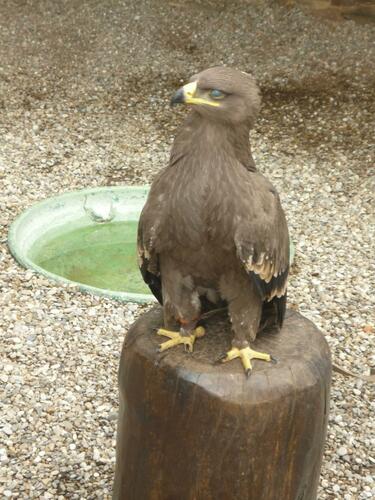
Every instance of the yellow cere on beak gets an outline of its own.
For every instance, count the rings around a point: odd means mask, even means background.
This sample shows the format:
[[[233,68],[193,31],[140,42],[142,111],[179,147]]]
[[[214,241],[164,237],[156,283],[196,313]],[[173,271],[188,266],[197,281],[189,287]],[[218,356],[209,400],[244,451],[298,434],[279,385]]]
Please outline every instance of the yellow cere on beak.
[[[185,103],[190,104],[203,104],[215,107],[219,107],[221,103],[199,97],[195,97],[196,92],[197,88],[197,82],[195,81],[196,82],[191,82],[187,84],[182,87],[184,98]]]

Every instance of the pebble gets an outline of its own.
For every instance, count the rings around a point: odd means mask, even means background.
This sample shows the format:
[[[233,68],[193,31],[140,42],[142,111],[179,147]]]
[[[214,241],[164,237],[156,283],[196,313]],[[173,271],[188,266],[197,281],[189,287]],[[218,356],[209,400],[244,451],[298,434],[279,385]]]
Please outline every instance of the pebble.
[[[337,454],[341,457],[347,455],[348,453],[347,449],[345,447],[341,447],[337,450]]]
[[[32,2],[0,2],[0,353],[0,375],[4,397],[1,401],[2,426],[0,498],[76,500],[87,498],[111,499],[115,453],[116,416],[118,412],[117,371],[123,339],[130,325],[148,306],[120,303],[78,292],[76,285],[59,285],[16,264],[7,247],[7,229],[16,216],[35,202],[66,191],[105,185],[150,183],[166,164],[175,131],[186,113],[184,107],[169,109],[170,95],[191,75],[207,67],[225,63],[253,73],[260,84],[264,104],[250,139],[257,167],[277,186],[297,249],[288,292],[290,305],[313,321],[325,333],[335,363],[355,373],[369,373],[375,366],[373,331],[375,327],[374,217],[375,189],[373,136],[375,111],[374,25],[327,21],[305,13],[295,7],[286,8],[275,3],[251,0],[178,3],[178,16],[170,16],[170,1],[83,2],[71,0],[67,9],[64,3],[45,0],[42,10],[32,6]],[[318,494],[319,500],[375,498],[374,484],[370,480],[373,425],[369,384],[333,374],[329,424]]]

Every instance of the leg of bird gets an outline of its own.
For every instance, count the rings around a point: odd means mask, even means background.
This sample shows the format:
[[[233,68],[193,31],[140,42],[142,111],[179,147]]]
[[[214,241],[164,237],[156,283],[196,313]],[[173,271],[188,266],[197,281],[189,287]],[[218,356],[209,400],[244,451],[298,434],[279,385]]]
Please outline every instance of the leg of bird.
[[[262,302],[256,290],[248,280],[242,280],[237,278],[236,283],[229,281],[222,286],[223,293],[228,301],[228,308],[234,334],[234,338],[232,342],[232,348],[225,354],[219,358],[219,361],[226,362],[239,358],[248,377],[251,373],[252,369],[251,359],[257,359],[267,361],[274,361],[271,355],[253,350],[250,346],[250,341],[254,341],[259,327],[262,309]]]
[[[159,353],[181,344],[184,345],[185,351],[192,352],[195,340],[204,335],[205,331],[202,326],[196,326],[200,315],[200,304],[199,295],[194,287],[193,280],[189,277],[182,277],[179,272],[174,269],[169,272],[164,267],[163,282],[163,296],[164,328],[157,329],[157,334],[169,338],[166,342],[159,344]],[[179,331],[175,331],[171,328],[176,324],[176,319],[180,327]]]

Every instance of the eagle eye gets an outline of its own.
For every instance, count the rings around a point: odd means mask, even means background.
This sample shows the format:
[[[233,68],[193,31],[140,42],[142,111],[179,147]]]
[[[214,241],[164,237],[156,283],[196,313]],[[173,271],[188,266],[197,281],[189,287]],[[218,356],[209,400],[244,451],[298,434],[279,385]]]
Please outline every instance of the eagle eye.
[[[217,89],[212,89],[210,92],[210,97],[214,99],[221,99],[225,97],[225,93]]]

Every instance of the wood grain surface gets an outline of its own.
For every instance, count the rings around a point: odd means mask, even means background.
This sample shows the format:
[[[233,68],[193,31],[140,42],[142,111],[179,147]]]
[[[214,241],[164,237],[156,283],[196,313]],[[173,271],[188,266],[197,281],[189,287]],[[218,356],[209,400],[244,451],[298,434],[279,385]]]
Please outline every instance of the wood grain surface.
[[[155,334],[155,329],[162,325],[162,309],[157,307],[142,316],[129,331],[122,353],[119,374],[120,398],[120,413],[118,425],[116,474],[113,499],[129,500],[314,500],[316,496],[327,423],[331,372],[330,352],[324,337],[311,322],[296,312],[288,311],[282,331],[278,333],[263,333],[253,345],[256,350],[272,353],[279,361],[275,364],[254,360],[252,376],[248,380],[238,359],[224,365],[212,363],[230,347],[231,334],[230,325],[225,314],[213,316],[205,322],[206,335],[195,343],[193,354],[186,354],[181,346],[162,354],[157,353],[158,342],[163,339]]]

